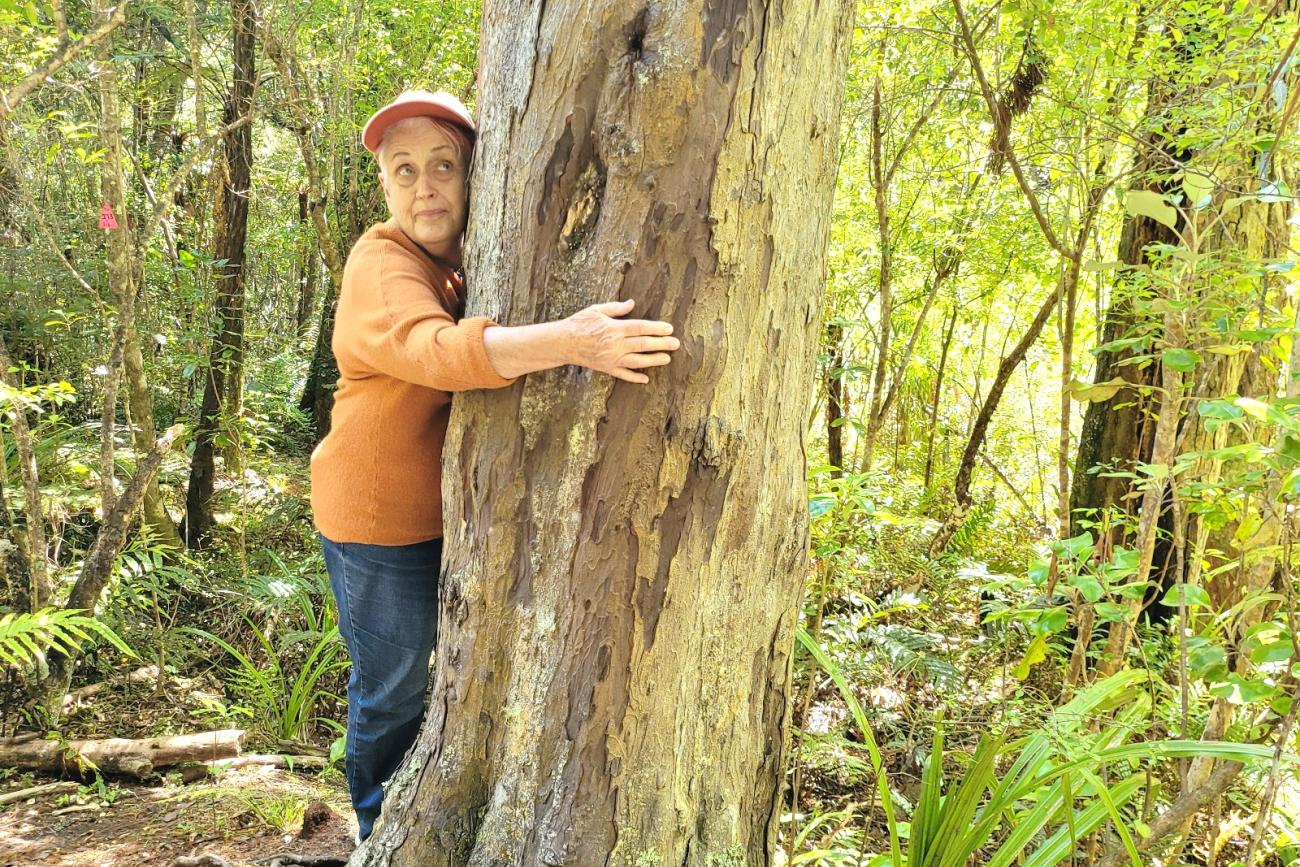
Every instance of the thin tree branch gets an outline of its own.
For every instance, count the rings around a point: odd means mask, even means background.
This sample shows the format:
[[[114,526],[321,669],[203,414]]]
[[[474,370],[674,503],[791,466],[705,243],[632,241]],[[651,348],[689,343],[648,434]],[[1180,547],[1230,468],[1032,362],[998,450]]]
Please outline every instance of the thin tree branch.
[[[30,610],[34,612],[47,605],[51,592],[49,575],[43,510],[35,452],[21,396],[16,385],[9,381],[8,370],[13,366],[2,334],[0,334],[0,383],[15,394],[12,416],[12,429],[24,487],[24,510],[26,519],[25,544],[31,580]]]
[[[144,230],[138,234],[136,240],[139,245],[146,245],[169,214],[175,202],[175,197],[187,177],[194,169],[199,160],[208,154],[222,137],[250,122],[254,118],[254,113],[250,113],[222,127],[203,140],[194,148],[177,169],[165,187],[157,194],[153,209]]]
[[[19,103],[46,79],[56,73],[88,48],[93,46],[125,22],[129,0],[120,0],[112,15],[98,27],[73,44],[62,43],[59,50],[8,92],[0,94],[0,122],[4,121]],[[56,24],[61,23],[61,37],[66,38],[66,22],[63,17],[61,4],[56,3]]]
[[[1134,842],[1140,853],[1163,851],[1164,846],[1159,845],[1163,838],[1177,830],[1204,807],[1223,793],[1233,783],[1244,767],[1240,762],[1225,762],[1216,769],[1202,785],[1191,791],[1182,793],[1166,811],[1149,823],[1150,834]],[[1121,867],[1128,862],[1128,852],[1123,846],[1108,852],[1098,867]]]
[[[1036,195],[1030,186],[1009,139],[1009,131],[997,105],[997,97],[988,81],[960,0],[952,0],[961,32],[961,40],[989,110],[992,120],[1000,135],[1007,139],[1006,158],[1048,244],[1066,258],[1076,258],[1079,253],[1066,247],[1058,237],[1047,218]]]

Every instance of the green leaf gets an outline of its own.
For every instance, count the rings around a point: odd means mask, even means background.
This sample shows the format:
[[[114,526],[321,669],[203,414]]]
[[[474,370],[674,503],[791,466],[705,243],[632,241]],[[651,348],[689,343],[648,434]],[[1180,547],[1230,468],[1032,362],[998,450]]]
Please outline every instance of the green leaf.
[[[862,735],[864,744],[867,748],[875,777],[882,810],[885,814],[894,864],[901,866],[903,862],[899,833],[899,824],[893,812],[893,801],[883,760],[869,723],[857,697],[837,665],[806,629],[799,627],[796,631],[796,638],[813,657],[836,685]]]
[[[1286,661],[1294,654],[1294,648],[1289,632],[1278,623],[1263,623],[1252,626],[1242,644],[1242,649],[1256,665]]]
[[[1195,351],[1183,348],[1171,348],[1163,351],[1160,358],[1167,367],[1180,372],[1191,372],[1201,360],[1201,356]]]
[[[1063,631],[1068,626],[1068,611],[1066,606],[1060,605],[1042,611],[1030,627],[1031,633],[1037,636],[1045,636]]]
[[[1238,344],[1216,344],[1205,347],[1205,351],[1212,354],[1232,356],[1248,352],[1251,350],[1250,344],[1240,343]]]
[[[1040,559],[1033,562],[1030,566],[1027,573],[1028,577],[1033,584],[1037,586],[1042,586],[1047,580],[1050,573],[1050,562],[1044,559]]]
[[[1181,603],[1189,606],[1211,607],[1210,597],[1205,589],[1197,585],[1178,584],[1169,588],[1161,600],[1161,604],[1168,606],[1175,607]]]
[[[1081,596],[1090,603],[1096,603],[1103,594],[1103,588],[1100,582],[1091,575],[1082,574],[1073,576],[1069,583],[1079,590]]]
[[[1200,209],[1210,204],[1213,192],[1216,186],[1216,180],[1211,176],[1186,169],[1183,174],[1182,188],[1188,202],[1193,208]]]
[[[1090,556],[1093,550],[1094,538],[1090,531],[1085,531],[1076,536],[1063,540],[1061,544],[1061,552],[1075,559],[1084,559]]]
[[[1188,664],[1191,675],[1198,679],[1206,679],[1214,677],[1220,677],[1226,674],[1226,650],[1221,646],[1209,643],[1205,638],[1200,641],[1205,642],[1188,648]]]
[[[836,501],[833,496],[821,495],[812,497],[809,501],[809,511],[810,519],[817,519],[831,510],[834,506]]]
[[[1292,197],[1291,191],[1284,181],[1279,180],[1263,183],[1257,195],[1259,201],[1267,203],[1279,203],[1289,201]]]
[[[1115,603],[1103,602],[1099,602],[1094,606],[1097,622],[1122,622],[1128,618],[1129,611],[1128,606]]]
[[[1103,402],[1112,398],[1121,388],[1130,385],[1129,381],[1121,377],[1116,377],[1101,383],[1089,384],[1076,381],[1072,382],[1070,389],[1072,398],[1081,402]]]
[[[1245,414],[1243,409],[1227,398],[1200,401],[1197,405],[1197,412],[1204,418],[1227,420],[1234,420],[1243,418]]]
[[[1147,217],[1172,229],[1177,227],[1177,211],[1165,201],[1162,195],[1156,192],[1143,190],[1129,190],[1124,195],[1124,207],[1130,215]]]
[[[1041,662],[1047,658],[1047,643],[1045,637],[1039,636],[1031,642],[1024,656],[1013,672],[1013,676],[1020,680],[1027,678],[1033,665]]]
[[[1125,349],[1144,349],[1150,344],[1151,338],[1147,336],[1122,338],[1102,344],[1091,350],[1094,355],[1098,355],[1107,352],[1113,352]]]
[[[1224,681],[1212,685],[1209,690],[1211,694],[1225,699],[1233,705],[1243,705],[1269,698],[1276,693],[1276,685],[1271,680],[1264,678],[1246,679],[1234,673],[1228,675]]]

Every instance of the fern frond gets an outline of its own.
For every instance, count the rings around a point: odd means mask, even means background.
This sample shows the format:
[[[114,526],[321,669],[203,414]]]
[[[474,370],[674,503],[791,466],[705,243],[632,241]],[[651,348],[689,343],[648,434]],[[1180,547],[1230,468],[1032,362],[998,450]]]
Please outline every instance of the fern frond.
[[[92,641],[95,635],[102,638],[130,657],[137,656],[120,637],[98,619],[85,615],[81,610],[48,608],[35,613],[8,613],[0,616],[0,662],[20,668],[32,663],[40,655],[51,650],[71,653],[79,649],[83,643]]]

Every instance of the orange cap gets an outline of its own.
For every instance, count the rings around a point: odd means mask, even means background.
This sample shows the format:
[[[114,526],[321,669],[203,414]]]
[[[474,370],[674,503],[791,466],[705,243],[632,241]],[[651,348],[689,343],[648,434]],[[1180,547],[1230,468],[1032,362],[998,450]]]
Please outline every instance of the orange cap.
[[[367,122],[362,133],[362,143],[369,152],[375,153],[384,135],[392,125],[402,120],[414,117],[427,117],[444,120],[464,128],[472,140],[476,132],[473,122],[467,109],[454,95],[443,91],[433,93],[421,90],[410,90],[400,94],[392,102],[376,111]]]

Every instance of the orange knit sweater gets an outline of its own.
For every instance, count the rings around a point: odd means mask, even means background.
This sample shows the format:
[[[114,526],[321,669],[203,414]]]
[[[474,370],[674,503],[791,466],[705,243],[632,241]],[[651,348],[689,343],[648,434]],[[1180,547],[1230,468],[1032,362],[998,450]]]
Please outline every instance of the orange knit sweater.
[[[332,343],[340,372],[329,434],[317,447],[311,458],[311,500],[317,529],[330,541],[402,546],[442,536],[441,458],[453,391],[503,387],[513,382],[498,375],[484,354],[483,329],[496,324],[482,316],[457,321],[463,305],[463,285],[456,274],[417,245],[391,219],[368,230],[354,245],[345,266]]]

